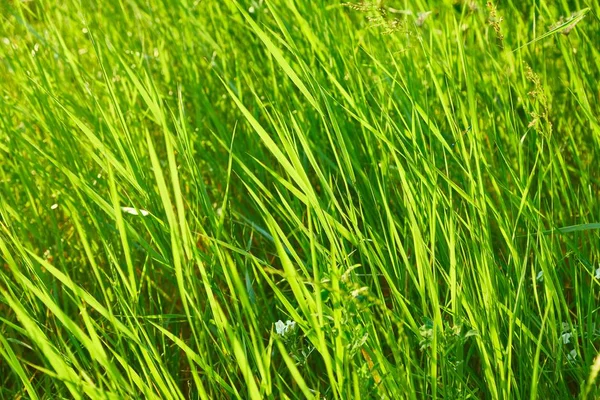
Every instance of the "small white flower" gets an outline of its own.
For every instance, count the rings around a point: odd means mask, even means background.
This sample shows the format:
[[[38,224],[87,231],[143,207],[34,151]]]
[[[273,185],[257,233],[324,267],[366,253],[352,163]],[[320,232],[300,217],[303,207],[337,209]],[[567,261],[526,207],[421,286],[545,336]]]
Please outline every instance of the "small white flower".
[[[57,209],[58,208],[58,204],[54,204],[49,207],[53,210]]]
[[[566,332],[561,335],[561,337],[563,344],[567,344],[570,343],[570,338],[571,340],[572,334],[570,332]]]
[[[543,282],[544,277],[544,273],[542,269],[538,274],[537,273],[536,280],[539,282]]]
[[[284,322],[280,320],[275,323],[275,327],[277,334],[281,336],[285,336],[290,331],[294,330],[296,324],[295,321],[291,321],[289,320],[284,323]]]
[[[595,274],[595,278],[600,280],[600,266],[597,270],[596,268]]]
[[[286,323],[286,330],[289,331],[293,330],[295,327],[296,323],[297,322],[288,320]]]
[[[573,350],[571,350],[567,356],[567,360],[570,362],[575,362],[578,356],[577,352],[574,348]]]
[[[149,212],[143,209],[139,209],[139,214],[135,208],[131,207],[121,207],[121,209],[122,211],[132,215],[140,215],[145,216],[149,215]]]
[[[570,325],[566,322],[562,322],[561,325],[561,332],[564,333],[569,332],[571,330]]]
[[[275,328],[278,335],[284,335],[285,331],[285,324],[280,320],[275,323]]]

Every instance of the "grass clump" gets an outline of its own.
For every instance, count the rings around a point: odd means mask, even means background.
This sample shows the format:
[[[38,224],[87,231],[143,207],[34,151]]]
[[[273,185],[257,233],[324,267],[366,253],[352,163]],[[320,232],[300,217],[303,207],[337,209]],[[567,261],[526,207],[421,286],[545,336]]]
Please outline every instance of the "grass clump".
[[[600,78],[598,2],[380,1],[376,2],[192,1],[4,1],[0,6],[0,391],[5,398],[319,398],[496,399],[598,397],[600,331],[599,169],[600,131],[597,82]]]

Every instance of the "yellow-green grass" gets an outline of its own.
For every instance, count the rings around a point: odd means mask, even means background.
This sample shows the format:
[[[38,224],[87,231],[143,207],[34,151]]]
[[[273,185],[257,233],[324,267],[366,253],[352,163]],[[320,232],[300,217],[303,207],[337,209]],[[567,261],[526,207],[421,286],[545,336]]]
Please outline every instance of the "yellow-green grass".
[[[600,4],[597,0],[547,1],[420,0],[357,2],[254,0],[2,1],[0,8],[0,398],[313,399],[556,399],[597,397],[600,344],[600,156]]]

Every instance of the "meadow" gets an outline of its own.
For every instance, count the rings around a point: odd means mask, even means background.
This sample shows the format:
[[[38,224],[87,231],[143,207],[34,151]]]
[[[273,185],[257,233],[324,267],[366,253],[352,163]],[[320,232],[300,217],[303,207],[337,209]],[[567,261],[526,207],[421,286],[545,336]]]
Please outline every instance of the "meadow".
[[[600,2],[596,0],[431,0],[328,1],[214,0],[0,0],[0,398],[21,399],[538,399],[600,398],[600,88]]]

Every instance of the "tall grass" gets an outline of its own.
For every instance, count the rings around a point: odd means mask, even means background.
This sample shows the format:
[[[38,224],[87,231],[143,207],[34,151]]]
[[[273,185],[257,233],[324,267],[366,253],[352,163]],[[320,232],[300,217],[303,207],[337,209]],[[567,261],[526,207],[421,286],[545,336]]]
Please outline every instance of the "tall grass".
[[[164,398],[464,399],[593,398],[600,396],[596,379],[600,366],[600,256],[598,228],[600,221],[600,91],[600,4],[595,0],[553,1],[387,1],[355,3],[263,0],[191,1],[3,1],[0,7],[0,393],[2,398]]]

